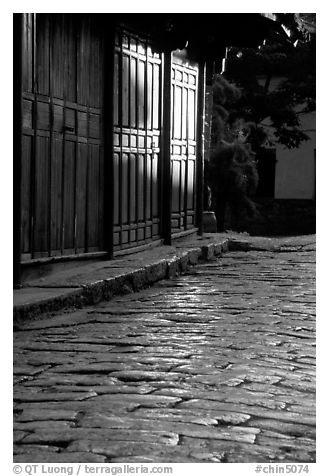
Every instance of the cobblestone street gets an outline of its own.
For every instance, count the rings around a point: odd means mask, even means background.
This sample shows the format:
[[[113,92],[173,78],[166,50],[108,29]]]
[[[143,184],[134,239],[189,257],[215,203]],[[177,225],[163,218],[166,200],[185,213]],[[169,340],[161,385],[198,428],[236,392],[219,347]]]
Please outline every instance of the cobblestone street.
[[[143,291],[118,297],[110,301],[21,325],[14,335],[15,347],[14,406],[15,462],[148,462],[233,463],[315,461],[315,255],[314,246],[280,251],[238,251],[227,253],[221,258],[192,267],[183,276],[163,281]]]

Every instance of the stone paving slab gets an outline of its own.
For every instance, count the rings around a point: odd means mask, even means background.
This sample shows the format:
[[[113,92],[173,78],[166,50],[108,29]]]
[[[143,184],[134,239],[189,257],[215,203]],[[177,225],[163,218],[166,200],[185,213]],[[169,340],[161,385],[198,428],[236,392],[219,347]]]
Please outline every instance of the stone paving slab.
[[[309,235],[298,237],[273,238],[257,237],[231,232],[233,233],[206,234],[201,237],[193,235],[177,241],[171,246],[161,246],[127,256],[119,257],[110,261],[102,261],[62,270],[48,276],[33,280],[24,288],[14,291],[14,323],[18,324],[27,319],[31,319],[47,313],[55,313],[66,308],[79,307],[111,299],[117,295],[137,291],[167,277],[171,278],[185,271],[189,266],[197,264],[201,260],[209,260],[229,250],[260,251],[282,251],[314,250],[315,242],[314,237]]]
[[[268,250],[269,239],[258,239],[257,249],[224,253],[222,257],[187,268],[184,274],[160,281],[152,287],[77,310],[69,310],[40,320],[21,322],[14,334],[14,462],[151,462],[238,463],[257,462],[315,462],[315,256],[311,236],[284,240],[275,239],[275,246]],[[295,249],[282,249],[282,242]]]
[[[24,320],[34,318],[46,313],[55,312],[66,308],[79,307],[104,300],[108,300],[119,294],[126,294],[146,287],[166,277],[173,277],[186,270],[189,265],[194,265],[201,259],[208,259],[227,250],[228,246],[228,236],[211,234],[203,237],[193,236],[178,240],[173,246],[161,246],[153,248],[130,255],[118,257],[110,261],[104,261],[63,269],[48,276],[36,279],[30,282],[22,289],[14,290],[14,324],[18,323]]]

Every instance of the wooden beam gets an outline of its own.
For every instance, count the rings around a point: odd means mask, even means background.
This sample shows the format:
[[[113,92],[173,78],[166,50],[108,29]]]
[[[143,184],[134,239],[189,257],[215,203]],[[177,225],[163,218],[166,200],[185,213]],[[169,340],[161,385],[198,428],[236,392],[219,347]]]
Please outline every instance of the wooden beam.
[[[196,182],[197,197],[196,210],[196,222],[198,229],[198,234],[203,235],[203,211],[204,205],[203,201],[204,191],[204,139],[205,141],[204,133],[205,111],[205,96],[206,66],[206,62],[200,62],[198,89],[198,102],[197,125],[197,158],[196,171],[197,175]]]
[[[162,56],[163,66],[163,79],[162,83],[163,87],[162,116],[162,159],[161,202],[162,206],[161,221],[162,236],[166,245],[171,245],[171,219],[172,197],[171,172],[171,102],[172,98],[171,75],[171,69],[172,55],[170,50],[166,50]]]
[[[14,68],[13,75],[14,79],[13,88],[13,175],[13,285],[15,289],[21,287],[21,267],[20,263],[21,251],[21,171],[22,149],[22,50],[24,14],[13,13],[13,62]]]
[[[113,258],[113,224],[114,205],[113,166],[113,101],[114,91],[114,54],[115,32],[115,22],[110,22],[105,25],[104,21],[104,111],[104,126],[103,130],[104,144],[104,243],[105,249],[108,253],[109,260]]]

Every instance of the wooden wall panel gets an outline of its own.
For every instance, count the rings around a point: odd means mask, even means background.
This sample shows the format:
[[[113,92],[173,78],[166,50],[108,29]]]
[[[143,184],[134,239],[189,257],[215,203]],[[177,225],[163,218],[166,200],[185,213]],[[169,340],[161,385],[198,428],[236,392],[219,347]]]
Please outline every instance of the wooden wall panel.
[[[114,189],[113,193],[114,197],[114,225],[120,225],[120,162],[119,155],[118,153],[114,153],[113,158],[113,181]]]
[[[195,139],[196,125],[195,105],[196,97],[196,91],[194,90],[189,89],[188,94],[188,138],[193,140]]]
[[[136,196],[136,155],[134,154],[130,154],[130,165],[129,169],[130,173],[129,180],[129,188],[130,194],[129,209],[130,223],[135,223],[137,215],[136,210],[137,203]]]
[[[77,252],[81,252],[86,251],[86,229],[87,209],[86,211],[87,203],[87,186],[88,164],[88,145],[85,143],[78,143],[77,145],[78,149],[76,167],[76,244]]]
[[[127,153],[122,153],[121,170],[121,179],[122,183],[121,192],[121,219],[123,224],[128,223],[129,211],[129,174],[128,163],[129,157]]]
[[[145,65],[144,61],[138,60],[138,76],[137,80],[138,96],[138,126],[140,129],[144,129],[145,125],[144,108],[145,110]]]
[[[48,252],[48,239],[49,235],[48,230],[49,206],[49,201],[50,197],[48,192],[49,188],[49,138],[41,136],[37,136],[36,141],[35,172],[34,194],[35,198],[34,223],[33,250],[35,250],[37,256],[47,256]]]
[[[90,113],[89,116],[89,137],[91,138],[100,139],[102,134],[101,125],[102,127],[101,120],[101,116],[100,114],[96,114]]]
[[[76,22],[71,14],[67,14],[69,15],[64,15],[63,24],[63,32],[64,36],[63,41],[63,46],[65,54],[64,86],[64,96],[67,101],[76,102],[77,100],[77,59]]]
[[[185,188],[186,182],[186,168],[187,170],[186,164],[186,160],[182,160],[180,163],[181,167],[180,174],[180,211],[182,215],[185,215],[186,211],[186,206],[185,202],[186,196],[186,186]]]
[[[88,105],[89,103],[90,68],[91,56],[91,36],[90,17],[87,15],[81,15],[81,19],[79,23],[78,41],[77,52],[77,102],[82,105]]]
[[[23,99],[22,102],[22,128],[25,129],[33,129],[33,108],[34,104],[32,100]]]
[[[119,124],[119,54],[115,52],[114,57],[114,71],[113,86],[114,90],[113,95],[113,121],[114,125],[118,126]]]
[[[176,160],[173,160],[172,163],[172,211],[178,213],[180,212],[180,192],[181,172],[180,173],[181,168],[180,161]]]
[[[174,102],[173,109],[174,113],[173,122],[173,137],[178,139],[182,138],[181,134],[182,130],[182,88],[178,86],[174,90],[173,100]]]
[[[88,102],[89,106],[96,108],[102,107],[103,103],[103,89],[102,85],[103,83],[102,79],[104,74],[103,67],[103,61],[101,61],[102,42],[99,33],[99,27],[92,21],[90,24],[90,63],[89,67],[90,71],[89,76],[89,98]]]
[[[146,154],[145,175],[145,184],[146,188],[145,195],[145,216],[146,220],[150,220],[152,216],[151,190],[152,184],[152,173],[151,169],[152,163],[150,154]]]
[[[37,15],[36,28],[36,42],[37,48],[36,52],[37,72],[37,93],[48,96],[50,95],[50,25],[49,16],[42,14]],[[44,45],[41,49],[40,45]]]
[[[187,208],[190,210],[194,210],[195,204],[195,170],[196,164],[195,160],[189,160],[188,163],[188,174],[187,195]]]
[[[64,75],[65,67],[68,63],[64,61],[65,57],[64,40],[64,20],[62,15],[56,14],[51,17],[52,21],[52,28],[51,51],[51,68],[52,92],[52,96],[56,98],[64,98]],[[40,44],[38,48],[42,50],[46,45]]]
[[[36,125],[38,130],[43,130],[48,131],[50,127],[50,104],[46,102],[44,102],[38,101],[37,106],[37,123]]]
[[[130,127],[135,128],[136,126],[136,107],[137,101],[136,103],[137,85],[137,62],[136,58],[131,57],[130,62]]]
[[[182,104],[182,111],[184,111],[184,113],[182,116],[182,140],[186,140],[187,138],[187,113],[186,115],[187,107],[187,103],[188,89],[187,87],[183,87]]]
[[[65,158],[64,163],[63,186],[64,200],[63,219],[64,248],[68,254],[74,253],[75,243],[75,166],[76,146],[75,142],[65,141]]]
[[[34,14],[24,14],[23,26],[22,41],[22,87],[23,91],[33,93],[34,77],[33,71],[34,57]]]
[[[153,64],[151,63],[147,63],[147,109],[146,113],[147,123],[147,129],[150,130],[152,129],[153,109]]]
[[[62,234],[62,214],[63,192],[63,186],[62,182],[63,172],[63,142],[61,139],[55,138],[52,143],[51,166],[51,225],[50,229],[51,235],[51,246],[52,254],[55,255],[61,254]]]
[[[99,229],[100,225],[99,221],[100,217],[100,191],[98,187],[95,187],[95,184],[99,183],[100,171],[100,150],[99,146],[92,144],[89,145],[88,170],[88,196],[87,201],[88,211],[87,232],[88,230],[87,242],[89,251],[96,251],[98,248],[100,238],[99,237]]]
[[[105,183],[106,185],[105,176],[105,167],[104,148],[101,142],[97,147],[99,156],[99,174],[96,178],[97,182],[98,194],[98,232],[97,247],[98,251],[104,250],[105,244],[105,218],[106,220],[105,211]]]
[[[95,31],[93,36],[96,40],[97,47],[95,56],[96,62],[95,70],[95,75],[97,88],[94,89],[97,90],[97,97],[95,103],[95,107],[100,108],[100,109],[104,108],[104,98],[105,100],[104,91],[105,62],[103,57],[103,53],[105,50],[104,40],[102,35],[99,31],[99,27],[98,26],[96,31]]]
[[[63,105],[53,104],[52,107],[52,126],[53,132],[63,133],[64,117],[64,109]]]
[[[138,193],[137,191],[138,205],[138,220],[143,222],[144,218],[144,199],[145,201],[144,192],[144,155],[140,154],[138,154],[137,169],[137,185]]]
[[[104,51],[102,25],[97,15],[53,14],[24,15],[23,39],[23,74],[22,121],[24,138],[22,148],[23,171],[22,186],[24,199],[21,232],[23,237],[21,248],[26,260],[28,252],[34,258],[103,250],[104,244],[104,182],[103,111]],[[28,236],[33,236],[32,243]]]
[[[22,149],[21,194],[21,249],[22,253],[30,253],[31,249],[31,212],[32,214],[31,205],[31,166],[33,158],[32,157],[32,150],[33,145],[31,136],[23,136],[22,141]]]
[[[124,55],[123,54],[122,61],[122,126],[128,127],[129,123],[129,60],[128,56]]]
[[[160,190],[158,178],[159,176],[159,155],[157,154],[153,154],[152,159],[152,217],[158,217],[159,203],[159,190]]]
[[[156,131],[159,127],[160,101],[160,65],[158,64],[154,64],[153,75],[153,127]]]

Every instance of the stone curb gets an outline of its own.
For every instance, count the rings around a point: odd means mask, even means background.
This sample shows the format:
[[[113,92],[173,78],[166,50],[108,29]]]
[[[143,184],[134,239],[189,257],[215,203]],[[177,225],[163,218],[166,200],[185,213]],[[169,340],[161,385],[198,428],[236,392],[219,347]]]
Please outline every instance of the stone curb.
[[[157,262],[149,264],[139,269],[133,270],[114,277],[93,282],[87,285],[83,285],[77,289],[64,291],[60,296],[44,299],[34,303],[14,306],[14,326],[19,326],[19,324],[29,319],[35,318],[43,314],[47,314],[74,307],[80,308],[87,305],[95,304],[103,300],[109,300],[116,296],[138,291],[151,285],[159,280],[172,278],[186,271],[189,266],[195,265],[199,262],[212,260],[230,250],[232,245],[230,239],[225,239],[219,243],[211,243],[197,247],[192,247],[185,250],[178,251],[176,256],[162,259]],[[237,245],[233,245],[233,249],[237,249]]]

